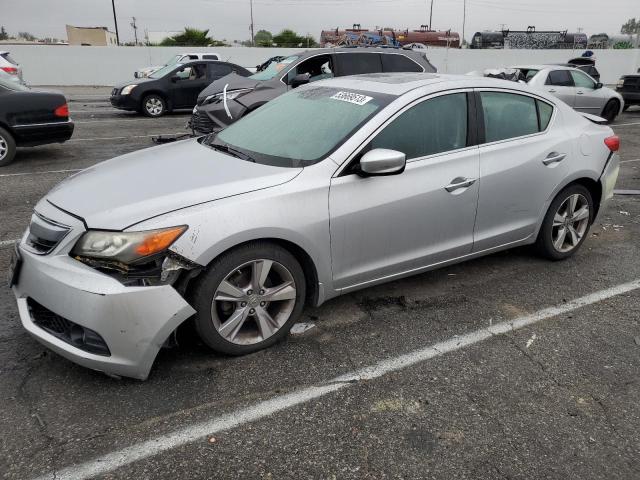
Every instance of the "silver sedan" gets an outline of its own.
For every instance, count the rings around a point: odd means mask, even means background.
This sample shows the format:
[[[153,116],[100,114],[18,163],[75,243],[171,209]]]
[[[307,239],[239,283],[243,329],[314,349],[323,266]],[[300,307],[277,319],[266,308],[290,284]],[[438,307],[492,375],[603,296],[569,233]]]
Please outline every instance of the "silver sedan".
[[[559,98],[578,111],[603,117],[610,123],[623,111],[624,103],[622,96],[612,89],[605,87],[586,73],[576,68],[550,65],[514,66],[510,68],[520,70],[526,79],[527,83],[533,87],[543,90]]]
[[[573,255],[586,240],[589,227],[612,194],[618,171],[618,139],[609,127],[590,121],[552,96],[517,83],[484,78],[427,74],[374,74],[317,82],[280,96],[218,134],[142,150],[99,164],[64,181],[39,202],[13,259],[11,280],[24,329],[52,350],[86,367],[113,374],[146,379],[159,349],[182,323],[192,320],[203,341],[214,350],[234,355],[251,353],[283,339],[306,305],[318,305],[341,294],[517,246],[534,244],[539,253],[554,261]]]

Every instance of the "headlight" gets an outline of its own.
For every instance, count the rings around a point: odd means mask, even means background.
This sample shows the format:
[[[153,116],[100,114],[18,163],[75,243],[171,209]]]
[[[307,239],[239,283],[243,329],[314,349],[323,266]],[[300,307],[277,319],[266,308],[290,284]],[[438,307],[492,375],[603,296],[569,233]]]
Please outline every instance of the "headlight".
[[[624,79],[619,79],[617,83],[617,87],[623,87],[624,85]]]
[[[177,226],[163,229],[135,232],[116,232],[92,230],[86,232],[78,241],[71,252],[71,256],[77,256],[112,260],[127,264],[134,262],[138,260],[164,251],[172,244],[187,230],[188,226]]]
[[[227,91],[227,100],[232,100],[253,90],[254,89],[240,89],[236,90]],[[223,97],[223,93],[222,92],[207,96],[203,102],[203,105],[209,104],[218,101],[222,101]]]
[[[120,93],[122,95],[127,95],[138,85],[136,84],[131,84],[133,85],[128,85],[124,87]]]

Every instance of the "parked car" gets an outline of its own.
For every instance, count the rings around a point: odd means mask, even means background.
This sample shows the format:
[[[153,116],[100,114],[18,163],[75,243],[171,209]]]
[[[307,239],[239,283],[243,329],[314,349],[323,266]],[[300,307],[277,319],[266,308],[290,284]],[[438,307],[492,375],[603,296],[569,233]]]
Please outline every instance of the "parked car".
[[[401,49],[352,47],[321,49],[303,52],[270,64],[266,69],[247,78],[232,75],[213,83],[200,93],[190,123],[192,130],[197,134],[206,134],[223,128],[282,94],[301,85],[327,78],[368,73],[395,72],[435,72],[436,68],[429,62],[425,54]]]
[[[74,129],[74,124],[69,118],[69,113],[66,99],[63,94],[55,92],[33,90],[16,81],[7,79],[1,74],[0,79],[0,167],[10,164],[15,158],[17,147],[25,147],[43,145],[53,143],[62,143],[71,137]]]
[[[198,52],[194,53],[183,53],[175,55],[168,60],[164,65],[147,67],[138,70],[134,72],[134,78],[147,78],[153,73],[167,66],[175,66],[196,60],[220,60],[220,55],[216,53],[207,53]]]
[[[23,74],[21,66],[11,57],[8,51],[0,51],[0,69],[6,73],[14,76],[22,82],[23,78]]]
[[[10,273],[22,324],[31,335],[56,352],[84,366],[117,375],[146,379],[160,347],[178,326],[191,317],[204,343],[221,353],[239,355],[263,349],[284,338],[307,304],[316,306],[341,294],[528,243],[552,260],[566,259],[580,249],[599,211],[612,196],[619,167],[619,140],[609,127],[590,121],[551,95],[517,83],[466,76],[380,73],[320,81],[291,91],[216,134],[139,151],[99,164],[64,181],[36,204],[30,227],[18,245]]]
[[[626,110],[633,105],[640,105],[640,74],[632,74],[630,75],[625,75],[621,77],[617,84],[616,91],[624,98],[624,110]]]
[[[624,103],[623,97],[615,91],[604,86],[579,69],[569,67],[550,65],[529,65],[509,67],[521,71],[527,83],[533,87],[544,90],[556,96],[575,109],[579,111],[603,117],[609,122],[613,122],[618,115],[623,111]]]
[[[252,75],[249,71],[237,65],[225,62],[209,60],[199,60],[177,65],[168,65],[153,73],[147,79],[139,79],[134,82],[126,82],[114,87],[112,91],[110,101],[115,108],[140,112],[150,117],[158,117],[169,111],[194,107],[199,93],[209,84],[233,72],[240,78]]]

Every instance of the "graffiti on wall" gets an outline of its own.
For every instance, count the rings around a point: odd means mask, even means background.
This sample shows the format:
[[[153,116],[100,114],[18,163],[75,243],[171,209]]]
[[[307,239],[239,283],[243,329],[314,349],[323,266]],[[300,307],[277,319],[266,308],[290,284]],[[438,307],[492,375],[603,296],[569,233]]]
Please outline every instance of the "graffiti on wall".
[[[504,42],[505,48],[518,49],[543,49],[556,48],[559,44],[564,43],[564,32],[509,32],[505,35]]]

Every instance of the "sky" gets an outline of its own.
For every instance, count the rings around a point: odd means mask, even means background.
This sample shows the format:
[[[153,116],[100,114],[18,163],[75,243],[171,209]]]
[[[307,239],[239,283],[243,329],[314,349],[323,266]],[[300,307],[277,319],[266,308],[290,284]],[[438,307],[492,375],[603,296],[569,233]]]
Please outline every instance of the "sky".
[[[589,35],[602,32],[617,34],[625,21],[634,16],[640,18],[640,0],[610,0],[606,2],[589,0],[466,0],[466,14],[465,37],[469,40],[475,31],[500,29],[503,25],[513,30],[521,30],[532,24],[539,30],[568,30],[573,33],[579,28]],[[254,30],[265,29],[275,33],[284,28],[290,28],[302,34],[310,33],[317,39],[322,29],[351,27],[354,22],[372,28],[379,26],[413,29],[428,23],[431,0],[253,0]],[[250,38],[250,0],[115,0],[120,38],[121,42],[133,41],[131,17],[135,16],[140,40],[145,29],[152,31],[178,31],[187,26],[210,30],[210,35],[217,39],[242,40]],[[66,39],[65,25],[86,26],[107,26],[110,30],[114,30],[111,0],[0,0],[0,22],[10,34],[26,31],[40,37],[53,37]],[[463,33],[464,0],[433,0],[433,27],[437,29],[450,29]]]

